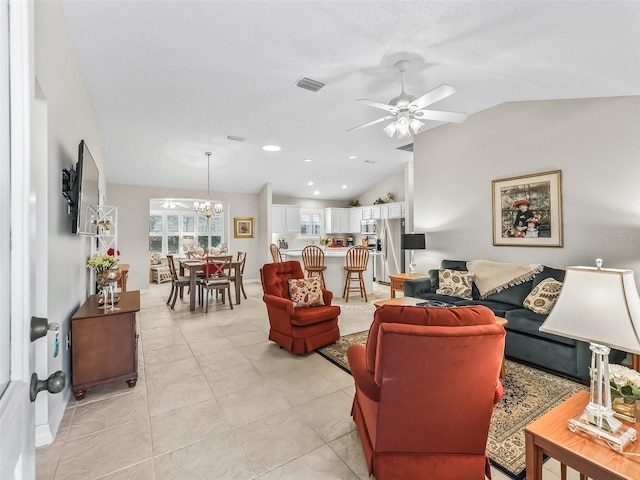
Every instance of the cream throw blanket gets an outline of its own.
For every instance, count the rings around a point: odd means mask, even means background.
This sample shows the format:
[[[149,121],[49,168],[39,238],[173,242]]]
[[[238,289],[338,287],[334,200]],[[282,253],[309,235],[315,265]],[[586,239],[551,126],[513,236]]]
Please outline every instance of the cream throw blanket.
[[[467,262],[467,270],[474,274],[474,281],[483,299],[492,294],[497,293],[504,289],[527,281],[543,270],[543,266],[539,264],[519,264],[496,262],[485,260],[474,260]]]

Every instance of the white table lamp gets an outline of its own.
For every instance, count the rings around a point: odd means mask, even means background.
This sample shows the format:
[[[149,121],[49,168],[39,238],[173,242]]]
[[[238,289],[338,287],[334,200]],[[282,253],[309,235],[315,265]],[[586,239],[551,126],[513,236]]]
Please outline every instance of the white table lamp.
[[[605,441],[614,451],[622,452],[627,443],[636,439],[636,430],[623,424],[612,415],[608,356],[611,348],[633,353],[640,354],[640,301],[632,270],[601,269],[602,261],[598,258],[596,267],[568,267],[562,288],[558,300],[546,320],[540,327],[541,331],[587,342],[592,350],[590,400],[583,414],[569,420],[569,428],[573,431],[580,430]]]

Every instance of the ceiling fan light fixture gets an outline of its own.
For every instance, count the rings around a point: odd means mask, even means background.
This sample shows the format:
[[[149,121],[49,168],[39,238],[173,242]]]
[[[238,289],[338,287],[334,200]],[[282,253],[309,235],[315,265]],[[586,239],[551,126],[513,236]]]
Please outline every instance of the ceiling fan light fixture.
[[[411,137],[411,132],[409,126],[409,122],[407,118],[403,116],[403,117],[398,118],[396,124],[398,132],[398,138],[402,139],[406,139]]]
[[[392,139],[397,130],[396,121],[394,121],[389,124],[383,129],[384,133],[388,135]]]
[[[412,118],[409,122],[409,124],[415,135],[419,133],[424,129],[425,125],[425,123],[420,121],[415,118]]]

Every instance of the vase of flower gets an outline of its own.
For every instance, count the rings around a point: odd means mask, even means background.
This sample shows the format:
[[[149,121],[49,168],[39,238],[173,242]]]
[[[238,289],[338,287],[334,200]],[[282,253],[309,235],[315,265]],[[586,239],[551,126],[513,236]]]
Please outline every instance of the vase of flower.
[[[620,365],[613,364],[609,366],[610,372],[610,385],[612,396],[612,403],[611,407],[614,412],[614,416],[635,423],[637,416],[637,402],[640,398],[640,374],[636,371]]]
[[[614,412],[614,416],[635,423],[637,419],[637,409],[636,400],[623,397],[616,397],[612,399],[612,409]]]

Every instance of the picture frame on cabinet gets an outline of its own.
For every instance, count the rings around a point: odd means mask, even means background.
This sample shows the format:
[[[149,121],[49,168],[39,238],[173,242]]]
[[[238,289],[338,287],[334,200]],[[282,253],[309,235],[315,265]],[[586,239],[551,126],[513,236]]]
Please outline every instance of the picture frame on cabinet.
[[[563,247],[562,223],[561,170],[546,172],[494,180],[492,182],[492,188],[493,246],[534,246]]]
[[[234,238],[254,238],[254,219],[251,217],[234,217]]]

